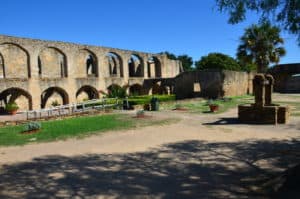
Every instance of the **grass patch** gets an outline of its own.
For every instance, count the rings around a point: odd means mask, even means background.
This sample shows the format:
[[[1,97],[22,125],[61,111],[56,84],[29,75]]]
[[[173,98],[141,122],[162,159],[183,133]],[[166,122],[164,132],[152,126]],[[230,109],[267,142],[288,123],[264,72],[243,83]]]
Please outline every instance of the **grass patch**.
[[[164,124],[167,122],[171,122],[173,121],[153,119],[141,120],[134,119],[127,115],[119,115],[113,114],[111,115],[106,115],[82,117],[67,119],[41,122],[42,126],[41,130],[37,133],[33,134],[24,134],[20,133],[24,130],[24,125],[15,126],[11,126],[0,128],[0,146],[23,145],[28,143],[37,142],[45,142],[59,140],[64,140],[73,137],[80,138],[94,134],[112,130],[116,130],[134,128],[141,127],[149,125],[159,125]]]
[[[186,108],[189,112],[194,113],[209,113],[213,114],[222,113],[228,110],[229,109],[236,107],[240,104],[253,103],[254,101],[254,97],[250,95],[246,95],[242,96],[237,96],[229,98],[214,100],[213,102],[219,105],[219,111],[215,112],[216,113],[211,113],[208,105],[208,100],[201,99],[195,100],[187,100],[175,102],[165,104],[161,104],[162,110],[166,110],[175,109],[178,105],[179,104],[181,108]]]
[[[128,101],[133,105],[137,105],[150,104],[150,103],[152,96],[150,95],[145,95],[141,96],[132,96],[128,98]],[[153,95],[153,97],[158,98],[159,103],[160,102],[175,101],[175,95]]]
[[[300,116],[300,102],[296,102],[282,101],[276,101],[273,103],[281,105],[289,105],[291,109],[291,116],[298,116],[296,117]]]

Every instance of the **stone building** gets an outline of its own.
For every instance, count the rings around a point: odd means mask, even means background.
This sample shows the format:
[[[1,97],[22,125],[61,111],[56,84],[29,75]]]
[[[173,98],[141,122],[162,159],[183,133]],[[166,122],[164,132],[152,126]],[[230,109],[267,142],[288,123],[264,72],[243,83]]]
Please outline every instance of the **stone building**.
[[[273,75],[273,76],[275,80],[274,90],[277,92],[288,93],[300,93],[300,63],[292,63],[288,64],[282,64],[271,67],[268,72]]]
[[[157,54],[88,45],[81,45],[70,43],[21,38],[0,35],[0,106],[4,106],[6,103],[15,101],[20,106],[22,110],[38,109],[50,106],[55,101],[61,104],[65,104],[77,102],[86,99],[98,98],[100,89],[105,92],[113,86],[127,87],[128,93],[135,92],[140,94],[173,93],[172,83],[161,85],[162,79],[166,82],[180,73],[180,62],[168,59],[166,55],[162,54]]]

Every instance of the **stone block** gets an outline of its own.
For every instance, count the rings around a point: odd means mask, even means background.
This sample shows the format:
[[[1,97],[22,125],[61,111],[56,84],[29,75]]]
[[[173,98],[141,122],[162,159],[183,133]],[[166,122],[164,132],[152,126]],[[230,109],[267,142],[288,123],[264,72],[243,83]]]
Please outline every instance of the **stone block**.
[[[279,106],[278,109],[277,117],[279,125],[280,124],[286,124],[288,122],[290,114],[290,107],[288,106]]]

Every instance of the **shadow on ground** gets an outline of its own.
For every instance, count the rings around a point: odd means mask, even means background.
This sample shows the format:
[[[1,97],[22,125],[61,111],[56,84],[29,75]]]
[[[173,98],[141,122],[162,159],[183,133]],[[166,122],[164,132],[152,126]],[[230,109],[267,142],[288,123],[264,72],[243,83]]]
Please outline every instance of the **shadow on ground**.
[[[230,125],[239,124],[243,124],[245,123],[241,123],[237,117],[228,117],[226,118],[220,118],[217,120],[213,122],[205,123],[202,124],[204,125]]]
[[[52,156],[37,158],[30,162],[4,166],[0,173],[0,198],[96,198],[100,195],[115,198],[161,198],[165,199],[186,198],[268,198],[266,192],[260,190],[263,184],[286,168],[300,162],[300,141],[253,141],[233,143],[210,143],[198,141],[189,141],[171,144],[146,152],[117,155],[99,155],[93,154],[72,157]]]

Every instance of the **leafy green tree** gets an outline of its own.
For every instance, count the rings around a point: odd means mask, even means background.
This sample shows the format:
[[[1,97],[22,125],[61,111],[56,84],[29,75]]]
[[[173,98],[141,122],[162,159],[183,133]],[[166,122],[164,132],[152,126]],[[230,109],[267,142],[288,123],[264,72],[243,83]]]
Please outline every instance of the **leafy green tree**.
[[[284,42],[280,35],[280,30],[278,27],[272,26],[269,22],[265,22],[259,25],[253,25],[246,29],[244,35],[241,37],[237,52],[237,57],[241,64],[242,65],[251,65],[256,64],[258,72],[266,72],[267,69],[270,63],[278,63],[281,57],[285,55],[285,49],[281,46]]]
[[[182,65],[184,71],[191,71],[195,68],[192,67],[193,63],[193,61],[192,57],[189,56],[185,54],[186,55],[179,55],[177,58],[177,60],[181,61]]]
[[[216,69],[231,70],[240,71],[241,69],[241,68],[237,61],[231,57],[227,55],[220,53],[211,53],[206,56],[202,56],[200,60],[196,62],[195,63],[196,69],[200,70],[209,69]]]
[[[174,54],[167,51],[159,53],[162,54],[166,54],[168,58],[173,60],[177,60],[181,61],[183,68],[184,71],[191,71],[195,69],[192,67],[193,63],[193,61],[192,57],[191,57],[187,55],[186,54],[177,56]]]
[[[264,21],[267,19],[275,21],[281,27],[291,33],[298,36],[298,41],[300,46],[300,0],[216,0],[217,6],[221,12],[226,12],[229,14],[229,18],[228,22],[232,24],[238,23],[246,19],[246,13],[248,10],[256,12],[260,15],[260,21]]]
[[[177,59],[176,55],[167,51],[159,53],[162,54],[166,54],[168,58],[173,60],[177,60]]]

